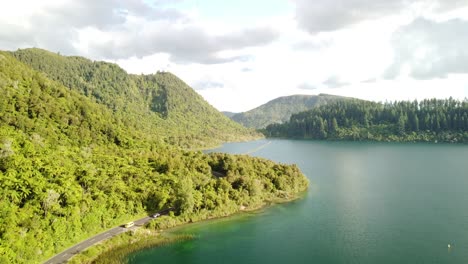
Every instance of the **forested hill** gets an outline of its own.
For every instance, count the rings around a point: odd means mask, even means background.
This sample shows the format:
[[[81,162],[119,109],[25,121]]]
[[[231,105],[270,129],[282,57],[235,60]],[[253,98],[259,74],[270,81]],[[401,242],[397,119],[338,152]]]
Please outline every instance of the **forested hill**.
[[[406,101],[386,103],[378,103],[355,99],[351,100],[339,101],[307,111],[292,115],[289,121],[283,124],[271,124],[264,131],[265,135],[272,137],[282,137],[316,139],[349,140],[392,141],[454,142],[461,142],[468,143],[468,100],[460,101],[451,99],[443,100],[434,99],[419,101]]]
[[[140,93],[142,87],[149,87],[148,92],[160,92],[164,86],[169,96],[175,99],[166,100],[167,118],[162,112],[157,112],[159,120],[176,118],[189,108],[176,109],[175,103],[185,97],[173,97],[171,85],[180,87],[172,75],[166,74],[139,77],[112,75],[117,78],[125,78],[131,85],[138,80],[153,84],[152,78],[158,79],[158,89],[141,85],[139,90],[118,90],[120,101],[116,102],[114,108],[109,106],[106,96],[112,97],[111,91],[99,98],[85,94],[84,90],[71,89],[20,62],[9,53],[0,51],[0,165],[0,263],[39,263],[77,242],[110,228],[165,208],[175,208],[174,215],[159,217],[161,223],[186,222],[232,214],[244,208],[257,208],[267,202],[293,197],[307,188],[308,182],[296,166],[281,165],[263,159],[223,154],[207,154],[183,150],[179,147],[169,145],[162,140],[164,129],[152,134],[147,132],[158,126],[145,123],[148,118],[135,112],[125,117],[125,110],[139,105],[135,103],[126,103],[124,99],[141,101],[142,97],[131,93]],[[100,91],[106,90],[95,88],[110,78],[94,79],[96,86],[84,82],[83,87]],[[115,65],[97,63],[97,67],[109,68],[120,71]],[[199,106],[208,113],[212,110]],[[107,70],[93,72],[104,74]],[[192,105],[186,101],[186,107]]]
[[[116,64],[91,60],[81,57],[66,57],[44,50],[34,48],[19,50],[12,53],[17,59],[50,78],[108,108],[127,126],[151,134],[156,134],[170,144],[174,144],[187,148],[212,146],[224,141],[229,141],[250,139],[260,136],[254,132],[245,128],[226,117],[210,105],[198,94],[181,80],[171,73],[160,72],[148,75],[138,75],[128,74]]]
[[[249,111],[233,115],[231,119],[247,127],[259,129],[264,128],[269,124],[278,123],[282,123],[288,121],[291,115],[297,113],[311,109],[315,107],[346,98],[344,97],[322,94],[318,95],[296,95],[281,97],[277,98]]]

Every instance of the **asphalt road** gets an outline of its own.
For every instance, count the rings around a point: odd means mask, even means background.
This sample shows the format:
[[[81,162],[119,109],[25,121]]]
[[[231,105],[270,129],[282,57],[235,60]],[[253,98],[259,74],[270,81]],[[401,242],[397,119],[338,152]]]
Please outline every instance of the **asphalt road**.
[[[89,247],[97,243],[107,239],[114,236],[139,227],[142,226],[154,218],[149,217],[145,217],[132,222],[136,223],[133,227],[129,228],[125,228],[120,226],[107,230],[107,231],[97,235],[79,243],[68,249],[56,255],[48,260],[43,263],[45,264],[53,264],[66,263],[70,258],[79,253],[83,251]]]

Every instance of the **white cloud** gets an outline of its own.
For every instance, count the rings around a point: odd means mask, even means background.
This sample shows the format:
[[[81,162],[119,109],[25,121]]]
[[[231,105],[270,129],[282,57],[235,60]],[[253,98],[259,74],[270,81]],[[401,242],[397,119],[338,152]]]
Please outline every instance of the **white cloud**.
[[[391,79],[405,73],[416,79],[423,79],[444,78],[453,73],[468,73],[468,51],[466,47],[468,43],[468,20],[454,19],[441,22],[436,22],[423,18],[418,18],[411,23],[399,29],[394,35],[392,42],[395,56],[392,64],[385,73],[385,77]]]
[[[171,64],[170,70],[196,88],[199,84],[208,80],[223,84],[223,88],[213,87],[197,91],[219,110],[227,110],[235,112],[248,110],[277,97],[294,94],[309,94],[328,93],[381,101],[436,97],[448,97],[465,98],[466,90],[462,84],[464,79],[451,76],[449,80],[418,82],[411,79],[382,80],[380,77],[393,61],[393,48],[391,44],[393,33],[410,20],[405,16],[385,18],[362,23],[358,26],[328,33],[321,33],[313,36],[300,30],[289,16],[272,20],[271,24],[279,31],[280,40],[262,47],[252,47],[234,51],[224,52],[224,56],[235,56],[241,54],[252,54],[251,60],[213,65],[187,64]],[[312,45],[298,48],[296,43],[312,43]],[[330,83],[330,77],[334,77],[336,84]],[[439,89],[448,85],[451,89]]]
[[[214,35],[209,33],[204,29],[193,23],[172,24],[166,21],[162,22],[157,22],[141,21],[143,22],[128,24],[124,27],[104,32],[100,32],[104,40],[89,40],[88,49],[92,56],[110,59],[118,59],[127,58],[133,56],[141,57],[157,53],[168,53],[172,61],[180,63],[187,63],[194,62],[206,64],[210,64],[223,63],[243,59],[246,55],[242,55],[231,57],[223,57],[218,54],[225,50],[237,50],[253,46],[261,46],[274,40],[277,35],[275,31],[270,28],[248,28],[232,32],[226,32],[221,35]]]
[[[468,2],[464,0],[369,0],[331,0],[323,1],[295,0],[296,6],[296,16],[300,26],[310,33],[315,33],[327,31],[334,31],[354,25],[364,21],[378,19],[387,16],[398,15],[402,13],[437,13],[450,11],[459,8],[468,6]]]
[[[247,28],[237,28],[233,30],[224,29],[221,33],[216,34],[208,30],[191,18],[189,14],[159,5],[150,5],[142,0],[115,1],[111,0],[96,1],[92,0],[67,0],[44,2],[39,5],[34,5],[35,10],[27,9],[22,13],[22,5],[11,4],[2,6],[0,21],[0,44],[3,48],[12,49],[28,46],[37,46],[67,54],[90,56],[96,59],[119,59],[148,56],[157,53],[168,53],[171,60],[181,63],[197,62],[202,63],[222,63],[242,59],[246,56],[222,57],[217,53],[230,49],[237,50],[247,47],[264,45],[276,39],[277,35],[273,28],[255,26]],[[14,16],[19,14],[20,20]]]

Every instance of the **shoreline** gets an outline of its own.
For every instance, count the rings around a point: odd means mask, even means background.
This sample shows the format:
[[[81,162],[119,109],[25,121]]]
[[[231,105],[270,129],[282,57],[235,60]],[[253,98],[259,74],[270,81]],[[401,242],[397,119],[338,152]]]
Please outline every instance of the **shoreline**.
[[[255,141],[268,138],[266,136],[260,133],[261,136],[243,139],[228,141],[222,141],[218,143],[212,144],[214,145],[209,145],[200,147],[184,149],[184,150],[191,151],[200,151],[205,152],[203,151],[213,150],[222,147],[224,144],[229,143],[241,143]]]
[[[247,213],[260,212],[273,206],[292,202],[304,198],[307,193],[307,189],[288,198],[274,199],[271,201],[264,201],[262,205],[243,209],[239,208],[236,212],[222,216],[215,216],[193,221],[184,221],[177,223],[173,226],[162,229],[152,229],[144,226],[134,230],[123,233],[103,241],[70,258],[68,263],[125,263],[129,256],[134,253],[146,249],[153,248],[195,238],[190,234],[175,234],[174,232],[194,224],[199,224],[208,223],[211,221],[233,218]],[[107,259],[103,260],[102,257],[110,257]],[[122,254],[121,251],[129,251]],[[129,248],[130,245],[134,245],[133,247]]]
[[[290,137],[265,137],[265,139],[274,140],[285,140],[300,141],[304,141],[332,143],[370,143],[393,144],[409,144],[432,145],[455,145],[464,146],[468,145],[468,142],[459,141],[455,142],[449,141],[437,141],[439,140],[434,141],[430,140],[426,141],[418,140],[373,140],[367,139],[363,140],[343,139],[337,139],[333,138],[327,139],[321,139],[294,137],[288,138]]]
[[[257,212],[261,212],[261,211],[277,205],[289,203],[304,198],[307,194],[307,190],[297,193],[293,198],[285,199],[280,199],[277,201],[272,201],[268,203],[264,203],[262,206],[250,208],[243,209],[231,214],[224,216],[209,217],[204,219],[192,222],[185,222],[172,227],[160,230],[161,233],[176,231],[177,229],[181,229],[189,225],[196,224],[201,224],[207,222],[225,219],[231,218],[236,216],[240,216],[244,214]]]

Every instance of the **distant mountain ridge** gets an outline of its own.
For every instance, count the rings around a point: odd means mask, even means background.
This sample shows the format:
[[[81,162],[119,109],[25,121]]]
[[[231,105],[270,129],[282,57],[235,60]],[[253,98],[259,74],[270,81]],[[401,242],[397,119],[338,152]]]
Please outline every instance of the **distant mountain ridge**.
[[[222,111],[223,114],[229,118],[230,118],[235,115],[238,114],[238,113],[226,111]]]
[[[295,95],[280,97],[270,101],[258,107],[246,112],[236,114],[231,117],[231,119],[247,127],[252,128],[261,129],[271,124],[288,122],[292,114],[293,114],[309,110],[322,105],[339,100],[348,99],[346,97],[324,94],[317,95]]]

